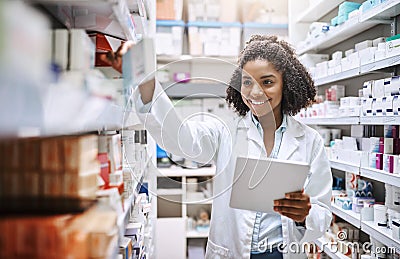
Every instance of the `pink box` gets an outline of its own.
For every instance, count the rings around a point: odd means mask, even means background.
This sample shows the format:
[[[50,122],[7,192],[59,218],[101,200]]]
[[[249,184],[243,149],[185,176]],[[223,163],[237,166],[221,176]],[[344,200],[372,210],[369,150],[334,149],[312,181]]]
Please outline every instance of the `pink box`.
[[[381,153],[376,153],[376,169],[381,170],[383,169],[383,154]]]

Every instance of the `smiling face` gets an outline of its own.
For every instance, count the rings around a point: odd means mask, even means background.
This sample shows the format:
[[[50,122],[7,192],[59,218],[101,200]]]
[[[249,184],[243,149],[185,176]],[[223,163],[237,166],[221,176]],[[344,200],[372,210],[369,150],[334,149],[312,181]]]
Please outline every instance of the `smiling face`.
[[[281,113],[281,107],[283,88],[283,83],[282,74],[276,70],[272,63],[265,60],[254,60],[246,63],[243,67],[242,76],[241,93],[244,103],[249,107],[253,114],[259,117],[263,116],[272,111],[276,114]]]

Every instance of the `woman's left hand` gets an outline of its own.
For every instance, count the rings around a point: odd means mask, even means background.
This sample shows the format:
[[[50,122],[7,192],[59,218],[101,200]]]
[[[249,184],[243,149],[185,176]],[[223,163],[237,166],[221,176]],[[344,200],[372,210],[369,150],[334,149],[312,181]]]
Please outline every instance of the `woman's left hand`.
[[[311,208],[310,197],[303,191],[296,192],[286,193],[284,199],[274,200],[274,210],[284,216],[288,217],[297,222],[304,222]]]

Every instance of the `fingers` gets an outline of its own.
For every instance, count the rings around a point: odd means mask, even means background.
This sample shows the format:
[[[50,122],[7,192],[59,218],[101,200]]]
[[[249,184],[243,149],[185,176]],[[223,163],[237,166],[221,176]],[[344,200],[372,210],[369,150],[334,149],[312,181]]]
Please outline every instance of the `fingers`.
[[[305,192],[304,194],[304,190],[302,190],[300,191],[288,193],[285,194],[285,198],[288,199],[302,200],[306,200],[310,198],[309,197]]]
[[[311,205],[308,200],[297,200],[281,199],[279,200],[275,200],[274,202],[274,206],[279,207],[289,207],[294,208],[307,209],[308,206],[312,206]]]

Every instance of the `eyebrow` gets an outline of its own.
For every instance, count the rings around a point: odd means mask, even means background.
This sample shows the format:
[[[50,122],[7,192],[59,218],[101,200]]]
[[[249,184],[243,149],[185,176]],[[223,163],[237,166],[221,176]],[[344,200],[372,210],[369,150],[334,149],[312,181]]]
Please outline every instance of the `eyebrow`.
[[[259,78],[262,79],[270,77],[274,77],[275,79],[275,75],[270,74],[268,75],[264,75]]]
[[[272,77],[276,78],[276,76],[271,74],[267,74],[269,75],[264,75],[260,77],[260,79],[264,79],[267,78]],[[242,76],[243,79],[254,79],[252,77],[248,76]]]

